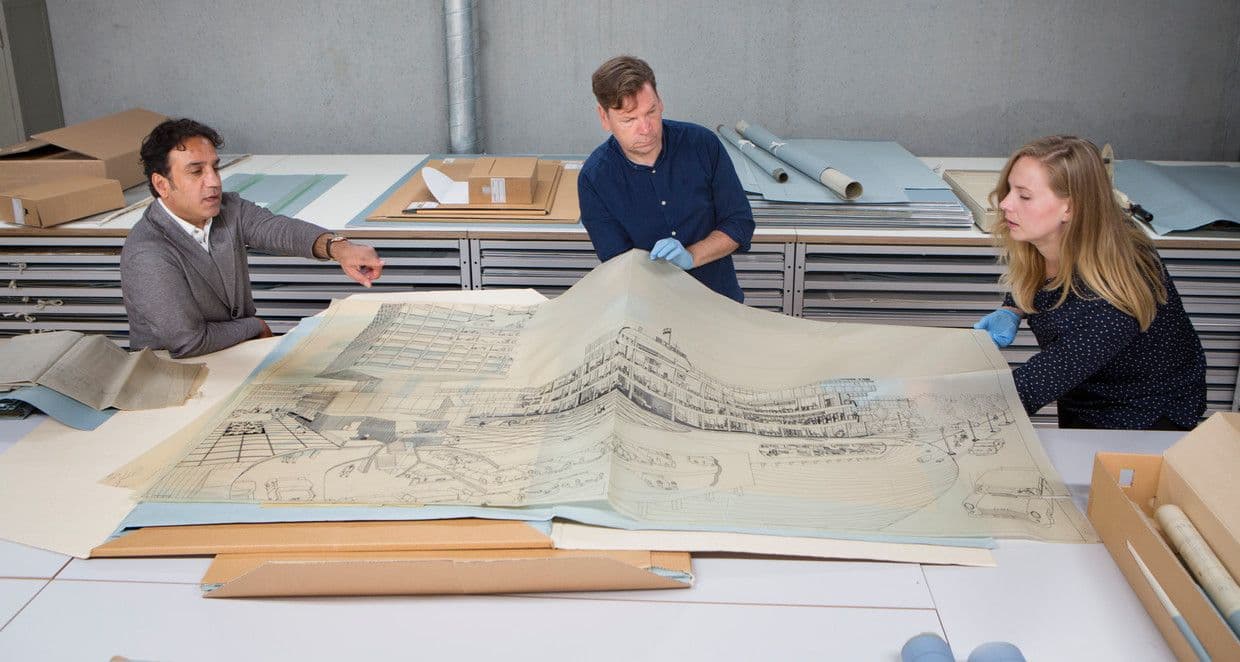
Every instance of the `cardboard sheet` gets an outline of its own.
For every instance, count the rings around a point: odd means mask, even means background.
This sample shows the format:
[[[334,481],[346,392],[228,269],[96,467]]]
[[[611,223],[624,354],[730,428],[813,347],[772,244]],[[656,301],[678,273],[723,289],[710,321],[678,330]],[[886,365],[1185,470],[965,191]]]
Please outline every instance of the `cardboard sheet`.
[[[264,524],[238,524],[150,527],[130,531],[92,550],[91,557],[128,557],[262,553],[322,553],[507,549],[551,549],[552,539],[536,528],[521,522],[474,519],[449,519],[445,520],[374,522],[319,522]]]
[[[478,551],[448,552],[363,552],[348,554],[219,555],[203,577],[202,588],[206,597],[462,594],[689,588],[694,583],[688,553],[655,552],[528,550]]]

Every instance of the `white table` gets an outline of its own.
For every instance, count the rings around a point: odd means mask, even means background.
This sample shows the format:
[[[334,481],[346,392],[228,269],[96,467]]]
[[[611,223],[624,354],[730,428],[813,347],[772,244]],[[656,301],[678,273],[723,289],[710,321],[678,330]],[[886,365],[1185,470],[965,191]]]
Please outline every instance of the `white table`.
[[[637,659],[720,660],[747,659],[898,660],[901,645],[914,634],[931,631],[947,638],[962,661],[975,646],[991,639],[1017,643],[1029,660],[1171,660],[1169,649],[1101,545],[1061,545],[1001,540],[995,569],[704,555],[693,560],[697,584],[688,590],[500,596],[207,600],[196,586],[209,561],[205,558],[80,560],[0,541],[0,660],[106,660],[115,654],[141,660],[296,659],[300,660],[379,659],[633,660]],[[1039,431],[1050,455],[1075,495],[1084,496],[1096,449],[1161,452],[1180,435],[1173,433]],[[0,423],[0,453],[44,418]]]

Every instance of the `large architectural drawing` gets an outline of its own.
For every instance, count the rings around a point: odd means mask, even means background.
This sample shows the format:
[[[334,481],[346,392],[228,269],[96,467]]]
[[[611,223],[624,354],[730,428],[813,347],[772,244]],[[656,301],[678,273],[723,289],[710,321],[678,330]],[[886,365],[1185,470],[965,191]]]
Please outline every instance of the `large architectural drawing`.
[[[521,506],[574,503],[613,511],[652,526],[918,536],[1003,535],[1081,541],[1089,530],[1043,453],[1016,396],[1005,362],[984,336],[966,331],[808,322],[747,308],[710,292],[684,273],[633,252],[604,264],[560,298],[533,307],[339,301],[311,334],[241,389],[147,493],[148,500],[221,502]]]

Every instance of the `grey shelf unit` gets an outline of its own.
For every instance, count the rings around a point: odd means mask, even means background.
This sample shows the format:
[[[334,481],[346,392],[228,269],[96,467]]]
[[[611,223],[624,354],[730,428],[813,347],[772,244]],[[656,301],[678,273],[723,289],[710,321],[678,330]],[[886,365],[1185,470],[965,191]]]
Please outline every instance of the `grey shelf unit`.
[[[0,337],[36,331],[67,330],[105,334],[127,347],[128,325],[121,296],[119,258],[124,236],[92,237],[69,236],[61,237],[49,234],[37,236],[2,236],[0,244]],[[288,331],[302,318],[324,310],[333,299],[363,291],[334,263],[250,253],[249,266],[257,312],[277,334]],[[382,238],[366,240],[377,247],[385,261],[383,277],[371,291],[470,289],[467,239],[408,239]]]

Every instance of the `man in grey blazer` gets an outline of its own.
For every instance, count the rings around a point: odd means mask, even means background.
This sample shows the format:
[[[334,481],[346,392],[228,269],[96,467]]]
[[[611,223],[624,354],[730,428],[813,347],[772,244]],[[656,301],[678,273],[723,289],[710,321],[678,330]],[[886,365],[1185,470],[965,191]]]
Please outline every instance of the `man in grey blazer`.
[[[297,219],[276,215],[232,193],[223,193],[216,148],[224,144],[217,131],[187,118],[162,122],[143,140],[141,155],[152,195],[156,198],[127,237],[122,250],[120,264],[123,299],[129,319],[131,348],[168,349],[173,357],[189,357],[214,352],[252,338],[272,336],[268,325],[257,317],[249,277],[246,247],[277,255],[336,260],[347,275],[368,288],[381,274],[383,264],[371,246],[354,244],[322,228]]]

